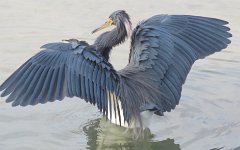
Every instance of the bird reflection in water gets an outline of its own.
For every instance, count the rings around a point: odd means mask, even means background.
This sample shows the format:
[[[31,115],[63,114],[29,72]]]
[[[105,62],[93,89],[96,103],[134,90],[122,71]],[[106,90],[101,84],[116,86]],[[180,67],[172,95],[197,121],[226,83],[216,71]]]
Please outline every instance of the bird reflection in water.
[[[87,143],[87,149],[92,150],[133,150],[162,150],[166,149],[171,150],[180,150],[180,145],[174,143],[174,139],[168,139],[161,141],[156,141],[153,139],[155,135],[151,134],[150,130],[145,130],[143,139],[135,140],[131,135],[130,137],[127,133],[126,128],[120,127],[113,124],[108,123],[105,118],[100,118],[89,122],[86,126],[83,127],[83,130],[87,137],[88,142]]]

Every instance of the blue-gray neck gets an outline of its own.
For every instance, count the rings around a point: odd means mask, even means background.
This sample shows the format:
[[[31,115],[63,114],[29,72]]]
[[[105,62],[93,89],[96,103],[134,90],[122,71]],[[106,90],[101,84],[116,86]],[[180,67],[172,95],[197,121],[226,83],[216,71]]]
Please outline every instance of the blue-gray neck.
[[[111,31],[106,32],[100,35],[95,41],[93,45],[96,47],[97,52],[98,52],[107,60],[109,60],[109,55],[111,51],[111,49],[119,44],[123,43],[128,36],[130,36],[131,32],[131,23],[129,20],[125,19],[123,21],[119,21],[116,25],[116,28],[115,28]]]

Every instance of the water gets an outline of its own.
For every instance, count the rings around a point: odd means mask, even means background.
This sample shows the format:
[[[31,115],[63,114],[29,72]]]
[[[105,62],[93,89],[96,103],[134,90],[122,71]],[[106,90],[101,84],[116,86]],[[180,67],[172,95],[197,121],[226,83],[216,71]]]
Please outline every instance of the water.
[[[39,1],[29,0],[20,1],[16,0],[0,0],[0,77],[1,84],[11,73],[31,56],[39,51],[39,47],[45,43],[57,41],[70,38],[79,38],[92,43],[98,34],[94,35],[89,34],[91,31],[103,23],[112,11],[119,9],[124,9],[130,14],[134,27],[140,20],[148,18],[153,15],[165,13],[172,14],[187,14],[198,15],[221,18],[229,21],[231,30],[233,34],[232,43],[227,49],[208,58],[197,62],[193,67],[183,88],[182,97],[179,105],[175,110],[163,117],[154,116],[151,122],[150,130],[152,134],[142,141],[135,141],[127,136],[122,136],[123,129],[110,124],[103,119],[96,108],[77,98],[67,99],[63,101],[34,106],[12,108],[11,105],[4,102],[5,98],[0,98],[0,150],[33,150],[52,149],[63,150],[67,149],[71,150],[98,149],[124,149],[128,150],[133,149],[151,150],[156,149],[169,149],[174,150],[185,149],[189,150],[196,149],[240,149],[240,61],[240,55],[239,46],[240,33],[239,26],[240,2],[236,0],[219,0],[215,1],[209,0],[193,1],[183,0],[179,1],[157,0],[152,0],[130,1],[126,0],[110,2],[106,0],[96,1],[90,0],[86,1],[80,0],[57,0],[53,1],[43,0]],[[129,41],[113,50],[111,60],[117,70],[126,65],[129,51]]]

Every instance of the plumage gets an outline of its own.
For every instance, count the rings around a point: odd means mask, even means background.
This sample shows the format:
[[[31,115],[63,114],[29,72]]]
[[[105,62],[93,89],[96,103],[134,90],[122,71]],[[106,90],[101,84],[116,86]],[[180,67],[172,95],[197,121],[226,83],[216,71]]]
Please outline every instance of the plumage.
[[[52,102],[56,100],[62,100],[66,97],[79,97],[92,104],[97,105],[98,109],[114,123],[124,126],[139,127],[143,128],[144,123],[142,122],[140,114],[145,111],[149,111],[161,116],[167,111],[174,109],[179,103],[182,87],[193,64],[197,60],[226,48],[231,41],[229,39],[232,35],[228,31],[231,29],[225,25],[229,22],[217,19],[198,16],[182,15],[157,15],[139,23],[136,28],[132,31],[130,18],[125,11],[119,10],[111,14],[108,21],[101,27],[93,31],[95,32],[111,25],[116,25],[116,28],[100,35],[96,40],[92,46],[83,41],[79,41],[75,39],[65,40],[66,42],[49,43],[42,46],[42,50],[31,58],[18,69],[0,86],[1,96],[9,96],[5,102],[12,102],[13,106],[22,105],[20,106],[33,105],[40,103]],[[121,70],[116,71],[108,61],[111,49],[124,42],[131,34],[131,46],[128,65]]]

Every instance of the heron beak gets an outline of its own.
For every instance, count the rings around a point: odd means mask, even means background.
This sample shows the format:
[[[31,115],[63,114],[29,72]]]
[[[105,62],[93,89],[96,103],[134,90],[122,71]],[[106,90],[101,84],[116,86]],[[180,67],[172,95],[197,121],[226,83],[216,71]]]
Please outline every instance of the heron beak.
[[[102,26],[92,31],[92,34],[103,29],[112,25],[113,23],[113,21],[110,17]]]

